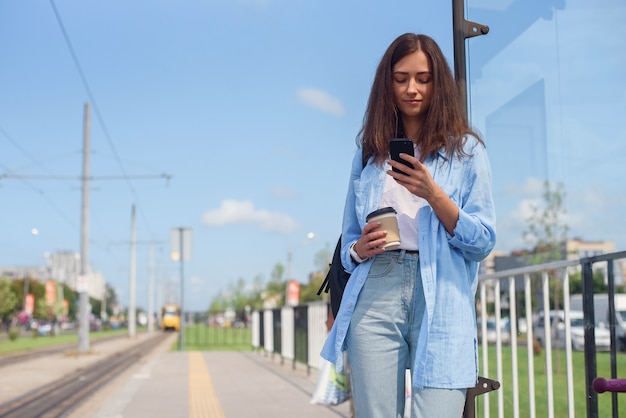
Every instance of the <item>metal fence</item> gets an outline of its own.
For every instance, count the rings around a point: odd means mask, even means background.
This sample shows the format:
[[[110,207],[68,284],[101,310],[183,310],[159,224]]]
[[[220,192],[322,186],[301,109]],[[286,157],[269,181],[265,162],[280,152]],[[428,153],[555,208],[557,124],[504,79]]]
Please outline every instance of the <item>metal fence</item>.
[[[548,310],[555,296],[562,301],[566,376],[566,387],[557,389],[566,391],[566,415],[571,418],[577,415],[592,418],[598,417],[597,393],[593,389],[593,380],[597,377],[593,285],[593,266],[602,263],[606,263],[609,298],[613,300],[614,280],[614,261],[626,258],[626,252],[619,252],[600,256],[562,261],[508,270],[484,275],[479,278],[479,312],[487,312],[488,293],[498,297],[493,297],[496,335],[495,348],[495,359],[487,344],[481,344],[482,374],[487,373],[492,362],[496,362],[496,380],[502,381],[505,367],[510,367],[512,379],[510,383],[512,396],[510,408],[505,416],[505,403],[503,389],[497,392],[497,417],[507,416],[520,417],[521,392],[518,349],[525,347],[526,356],[527,388],[525,392],[526,416],[533,418],[539,416],[555,417],[555,412],[553,348],[553,338],[543,338],[545,353],[544,373],[546,402],[545,409],[537,410],[537,387],[534,356],[537,349],[533,326],[537,309],[533,309],[533,300],[538,298],[540,309]],[[570,274],[575,271],[582,271],[585,350],[584,349],[586,412],[576,409],[575,386],[582,383],[575,380],[571,340],[570,301]],[[502,300],[508,301],[509,335],[510,355],[506,362],[503,356],[503,335],[506,331],[502,320]],[[617,343],[615,337],[615,314],[607,318],[613,333],[610,350],[611,362],[611,379],[617,378]],[[519,344],[517,327],[518,321],[517,302],[519,296],[524,300],[524,320],[526,327],[525,343]],[[487,333],[487,315],[480,314],[480,331],[483,336]],[[612,417],[619,417],[616,393],[612,393]],[[489,395],[485,395],[483,401],[484,416],[489,417]],[[552,323],[548,319],[545,323],[545,336],[553,336]],[[558,294],[552,291],[554,282],[560,284]],[[522,285],[522,292],[516,291],[518,283]]]
[[[598,396],[593,387],[593,380],[597,377],[593,285],[593,267],[605,262],[609,289],[609,299],[613,298],[614,280],[614,261],[626,258],[626,251],[599,256],[555,262],[481,275],[476,299],[478,320],[480,375],[503,383],[499,391],[481,396],[483,400],[477,400],[478,416],[489,417],[493,412],[500,418],[507,417],[566,416],[573,418],[576,414],[590,418],[598,417]],[[292,362],[294,369],[298,363],[310,368],[318,368],[321,349],[327,334],[325,323],[329,305],[321,301],[299,306],[254,312],[251,317],[252,335],[252,346]],[[585,394],[586,411],[576,407],[575,393],[579,393],[582,382],[574,380],[574,363],[571,343],[565,343],[563,349],[556,349],[551,338],[544,338],[542,350],[546,351],[541,358],[543,373],[536,373],[537,343],[533,328],[539,310],[553,306],[556,297],[565,315],[564,326],[565,341],[571,341],[570,303],[570,274],[581,270],[583,287]],[[620,374],[618,367],[618,356],[625,358],[626,354],[618,353],[615,331],[614,301],[609,304],[612,314],[608,319],[611,332],[610,362],[611,366],[609,378],[616,379]],[[559,393],[566,392],[566,397],[555,407],[554,357],[565,351],[565,386],[558,388]],[[617,394],[611,393],[611,416],[619,417]],[[545,335],[552,335],[551,322],[545,320]],[[525,333],[517,329],[519,323],[525,323]],[[539,382],[535,377],[543,374],[545,381]],[[542,401],[540,406],[536,400],[540,393]],[[489,322],[495,323],[495,327],[488,328]],[[494,407],[491,397],[497,397]],[[519,381],[526,382],[524,389]],[[623,378],[626,370],[620,370]]]
[[[320,301],[294,307],[286,307],[252,312],[251,318],[252,336],[252,346],[257,349],[261,349],[268,353],[280,356],[281,361],[291,361],[294,368],[299,364],[306,366],[308,372],[311,368],[318,369],[320,360],[320,352],[327,334],[325,322],[327,317],[328,307],[326,302]]]

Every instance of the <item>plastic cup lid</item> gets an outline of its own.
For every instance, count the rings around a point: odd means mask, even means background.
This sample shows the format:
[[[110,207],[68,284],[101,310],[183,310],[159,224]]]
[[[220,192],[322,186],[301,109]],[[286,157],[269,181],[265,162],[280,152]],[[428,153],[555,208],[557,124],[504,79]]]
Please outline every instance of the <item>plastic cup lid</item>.
[[[392,213],[395,214],[397,213],[395,209],[392,207],[385,207],[374,211],[367,215],[366,220],[368,223],[370,219],[378,216]]]

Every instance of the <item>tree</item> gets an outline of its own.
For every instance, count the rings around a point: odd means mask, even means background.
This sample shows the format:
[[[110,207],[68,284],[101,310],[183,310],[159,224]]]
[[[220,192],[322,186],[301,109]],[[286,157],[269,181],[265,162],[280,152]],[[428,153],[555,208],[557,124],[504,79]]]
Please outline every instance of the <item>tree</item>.
[[[18,303],[17,297],[11,286],[11,282],[8,278],[4,277],[0,277],[0,321],[4,322],[13,314]]]
[[[249,297],[246,293],[246,283],[244,279],[240,277],[235,285],[231,285],[230,300],[230,307],[234,309],[236,312],[240,312],[244,311],[249,302]]]
[[[323,300],[328,300],[328,294],[324,293],[318,296],[317,292],[322,284],[328,272],[330,263],[332,258],[332,255],[328,242],[323,250],[318,251],[315,255],[315,265],[318,270],[312,273],[307,284],[301,287],[300,292],[300,299],[301,303]]]
[[[562,259],[561,243],[567,243],[567,235],[569,228],[565,221],[566,210],[563,206],[565,197],[564,185],[560,182],[553,186],[547,179],[543,184],[544,189],[541,204],[531,204],[531,214],[526,220],[528,228],[523,234],[523,239],[534,247],[527,259],[531,265],[541,264]],[[548,270],[550,292],[554,298],[552,302],[555,310],[560,308],[559,296],[562,292],[562,283],[556,276],[556,272]],[[537,295],[532,304],[536,306],[536,301],[541,300],[541,284],[540,275],[537,274],[531,284],[533,294]],[[544,311],[550,311],[550,306],[544,306]],[[559,363],[559,354],[557,350],[557,367]]]
[[[523,239],[533,247],[527,259],[530,265],[541,264],[559,260],[564,256],[561,250],[562,244],[566,243],[569,227],[565,222],[566,211],[564,207],[564,201],[566,194],[562,183],[552,184],[546,180],[543,184],[542,202],[531,204],[531,215],[526,219],[527,228],[523,233]],[[551,293],[555,296],[554,304],[556,310],[559,305],[558,296],[562,287],[560,280],[551,280]],[[533,293],[539,296],[541,287],[539,280],[533,280]],[[553,272],[548,273],[554,278]]]
[[[113,315],[113,311],[114,307],[118,306],[118,298],[114,287],[107,283],[106,282],[105,286],[106,312],[109,317]]]
[[[608,287],[604,281],[604,273],[602,269],[593,269],[593,282],[594,294],[603,293],[608,293]],[[570,294],[582,294],[582,273],[578,271],[572,274],[571,274],[569,278],[570,282]]]
[[[331,249],[328,242],[326,243],[325,248],[316,252],[314,260],[314,264],[318,272],[323,272],[325,276],[329,269],[332,258],[332,254]]]
[[[269,302],[275,306],[283,306],[285,303],[285,299],[286,281],[283,279],[285,268],[281,263],[277,263],[274,267],[271,273],[271,279],[266,288],[266,294],[264,300]]]
[[[309,282],[300,286],[300,303],[302,303],[325,300],[323,299],[326,298],[326,294],[317,295],[317,292],[322,284],[325,277],[325,273],[319,271],[317,272],[313,272],[310,277]]]
[[[566,194],[562,183],[558,183],[553,187],[549,181],[544,181],[544,190],[542,194],[542,204],[531,203],[531,214],[526,220],[529,229],[524,231],[523,236],[524,240],[534,246],[533,256],[535,262],[532,264],[540,264],[561,259],[562,255],[561,250],[561,243],[567,240],[567,234],[570,228],[565,222],[566,209],[563,207]]]
[[[229,302],[221,291],[213,300],[210,305],[208,312],[210,316],[223,312],[228,308]]]
[[[263,308],[263,304],[264,282],[264,278],[262,274],[257,274],[254,278],[249,301],[249,305],[252,310],[258,310]]]

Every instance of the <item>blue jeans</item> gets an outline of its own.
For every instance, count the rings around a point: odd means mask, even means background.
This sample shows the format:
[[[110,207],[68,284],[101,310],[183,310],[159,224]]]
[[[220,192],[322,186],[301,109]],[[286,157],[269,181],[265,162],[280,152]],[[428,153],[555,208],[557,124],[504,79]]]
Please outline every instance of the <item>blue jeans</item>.
[[[358,418],[403,418],[405,409],[405,370],[412,367],[425,308],[425,303],[417,254],[408,254],[404,251],[389,251],[376,256],[357,302],[351,321],[347,337],[348,359],[350,365],[352,394]],[[412,389],[411,417],[446,418],[458,418],[462,416],[466,390],[427,389],[421,390]]]

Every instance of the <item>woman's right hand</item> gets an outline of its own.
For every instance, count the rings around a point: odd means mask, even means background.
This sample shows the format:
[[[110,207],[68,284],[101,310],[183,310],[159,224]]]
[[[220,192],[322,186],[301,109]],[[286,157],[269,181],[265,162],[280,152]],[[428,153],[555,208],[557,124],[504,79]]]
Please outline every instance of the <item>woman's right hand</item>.
[[[375,230],[380,227],[381,223],[377,221],[374,221],[369,223],[365,226],[359,239],[355,243],[353,248],[361,259],[367,259],[384,252],[383,246],[386,242],[387,230]]]

